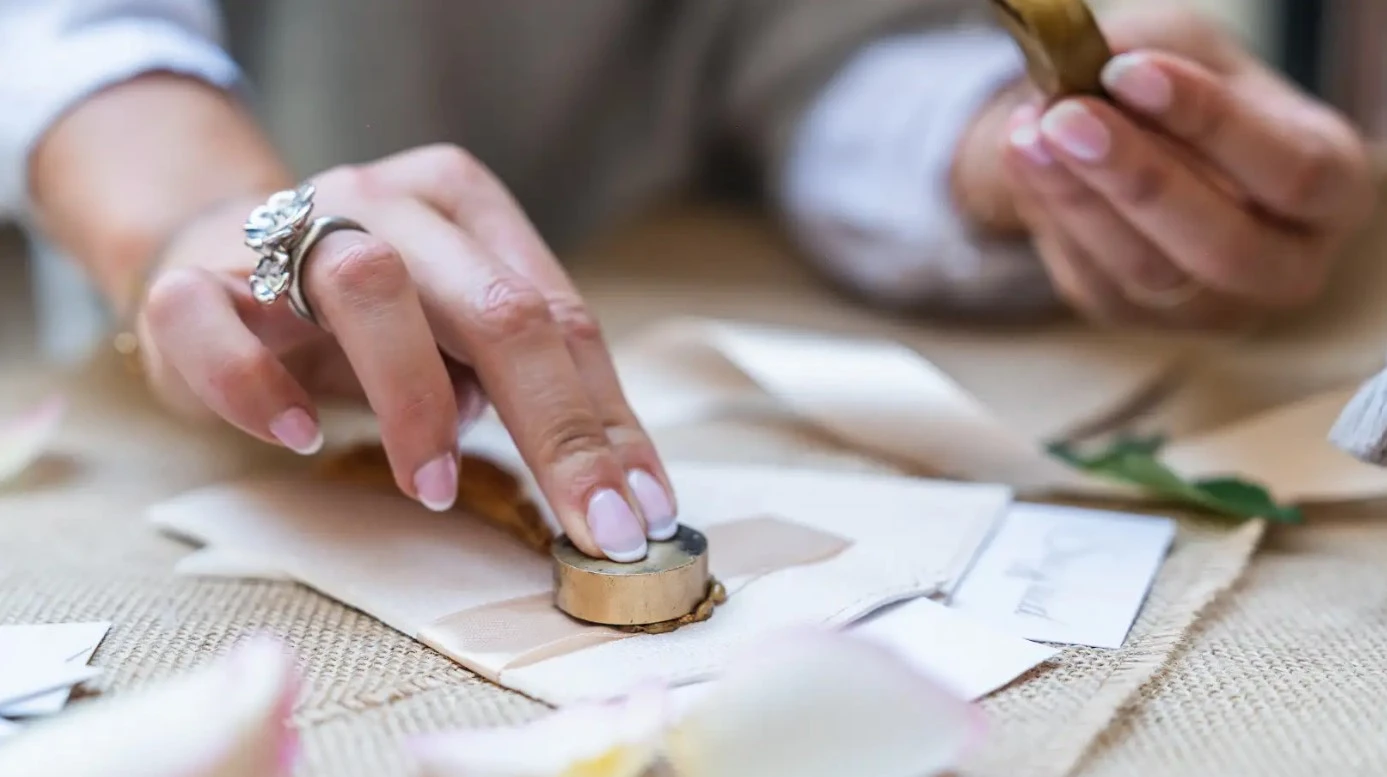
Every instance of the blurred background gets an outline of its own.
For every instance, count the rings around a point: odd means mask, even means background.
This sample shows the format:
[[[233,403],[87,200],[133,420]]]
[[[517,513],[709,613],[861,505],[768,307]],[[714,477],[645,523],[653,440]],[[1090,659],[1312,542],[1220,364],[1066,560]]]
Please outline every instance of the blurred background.
[[[1308,90],[1323,97],[1348,113],[1375,140],[1387,138],[1387,39],[1387,0],[1186,0],[1222,20],[1262,56]],[[84,357],[105,330],[104,313],[93,295],[88,306],[73,304],[71,285],[82,281],[75,270],[42,246],[31,247],[34,261],[28,263],[0,262],[0,337],[0,360],[42,354],[49,358],[69,361]],[[293,72],[292,86],[266,106],[271,128],[295,159],[295,148],[331,148],[331,142],[315,135],[311,144],[294,142],[309,131],[296,131],[296,109],[306,109],[293,97],[312,81],[314,47],[282,46],[275,41],[264,41],[270,56],[261,58],[271,63],[271,73],[258,73],[261,79],[275,81],[277,72]],[[64,326],[44,326],[34,320],[34,298],[62,294]],[[28,249],[19,237],[0,228],[0,256],[17,254]],[[1090,0],[1097,9],[1152,0]],[[241,31],[241,39],[258,39],[266,37]],[[258,0],[237,0],[238,5]]]

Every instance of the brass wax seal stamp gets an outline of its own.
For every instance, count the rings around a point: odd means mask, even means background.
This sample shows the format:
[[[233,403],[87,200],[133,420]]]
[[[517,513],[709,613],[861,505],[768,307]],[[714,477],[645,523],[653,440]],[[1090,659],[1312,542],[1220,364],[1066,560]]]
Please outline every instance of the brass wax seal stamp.
[[[1089,7],[1083,0],[991,0],[1001,21],[1023,52],[1031,80],[1050,98],[1085,95],[1102,96],[1101,72],[1113,54]]]
[[[656,633],[707,618],[726,595],[721,586],[710,577],[707,538],[700,531],[682,525],[671,540],[651,542],[645,560],[625,563],[590,557],[577,548],[567,537],[561,537],[552,544],[555,580],[555,605],[570,616],[586,622]]]
[[[554,567],[556,607],[576,619],[638,633],[663,633],[712,617],[714,608],[727,600],[725,588],[710,576],[707,537],[698,531],[683,525],[669,541],[651,541],[646,559],[628,564],[586,556],[563,535],[556,538],[519,479],[495,462],[478,456],[462,455],[459,460],[459,498],[454,510],[479,518],[540,553],[549,553]],[[384,448],[371,442],[326,456],[317,469],[318,477],[386,491],[395,490],[394,480]]]

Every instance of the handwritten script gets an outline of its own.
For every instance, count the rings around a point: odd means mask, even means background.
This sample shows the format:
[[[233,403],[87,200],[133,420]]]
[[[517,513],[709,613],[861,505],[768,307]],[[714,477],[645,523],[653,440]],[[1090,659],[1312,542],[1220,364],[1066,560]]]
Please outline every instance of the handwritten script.
[[[956,590],[949,606],[975,614],[1017,635],[1037,641],[1119,648],[1141,607],[1173,537],[1175,523],[1165,518],[1043,505],[1018,504],[1013,507]]]

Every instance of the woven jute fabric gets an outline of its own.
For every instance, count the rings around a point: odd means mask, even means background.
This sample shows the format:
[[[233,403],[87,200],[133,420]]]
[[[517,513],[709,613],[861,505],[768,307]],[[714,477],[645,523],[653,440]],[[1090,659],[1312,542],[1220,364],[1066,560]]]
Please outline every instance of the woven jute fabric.
[[[1141,700],[1143,689],[1182,645],[1192,625],[1212,602],[1238,579],[1263,533],[1260,521],[1234,529],[1189,520],[1181,525],[1172,554],[1162,569],[1123,649],[1070,648],[1006,689],[984,700],[983,707],[994,727],[987,746],[978,752],[966,774],[1054,777],[1071,774],[1081,765],[1096,739]]]
[[[183,578],[172,574],[172,565],[189,548],[144,524],[141,510],[152,501],[194,486],[275,466],[302,466],[301,461],[224,430],[192,429],[168,421],[113,364],[97,364],[80,376],[61,382],[75,404],[55,450],[17,488],[0,497],[0,623],[108,620],[115,625],[93,661],[107,670],[87,694],[120,694],[205,662],[254,632],[283,638],[299,654],[304,683],[293,721],[302,734],[306,753],[300,773],[317,777],[402,777],[412,772],[403,744],[414,735],[451,728],[513,724],[544,713],[544,706],[479,679],[423,646],[363,614],[292,583]],[[1127,647],[1119,651],[1071,650],[986,702],[993,735],[970,775],[1065,775],[1120,713],[1138,700],[1148,678],[1165,664],[1202,608],[1237,576],[1256,542],[1256,527],[1240,530],[1191,524],[1184,527]],[[743,421],[667,430],[658,435],[666,455],[724,460],[773,461],[822,467],[881,469],[785,423]],[[37,381],[4,396],[2,412],[41,394],[47,384]]]
[[[1320,511],[1307,526],[1271,530],[1255,562],[1230,594],[1217,601],[1168,662],[1139,693],[1129,713],[1102,733],[1081,773],[1098,777],[1200,774],[1257,777],[1387,774],[1387,623],[1387,503]]]

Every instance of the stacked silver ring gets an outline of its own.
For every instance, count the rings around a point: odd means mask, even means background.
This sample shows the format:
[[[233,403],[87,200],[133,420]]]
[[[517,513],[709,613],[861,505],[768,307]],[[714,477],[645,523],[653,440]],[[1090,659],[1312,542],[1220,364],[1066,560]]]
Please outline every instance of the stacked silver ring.
[[[274,304],[281,296],[287,296],[290,307],[300,318],[316,323],[316,318],[304,292],[303,279],[304,262],[318,242],[332,232],[343,230],[367,231],[359,224],[349,219],[338,217],[322,217],[309,221],[314,205],[315,186],[305,184],[296,189],[281,191],[270,196],[264,204],[255,208],[244,223],[245,244],[261,257],[248,280],[252,296],[263,305]]]

